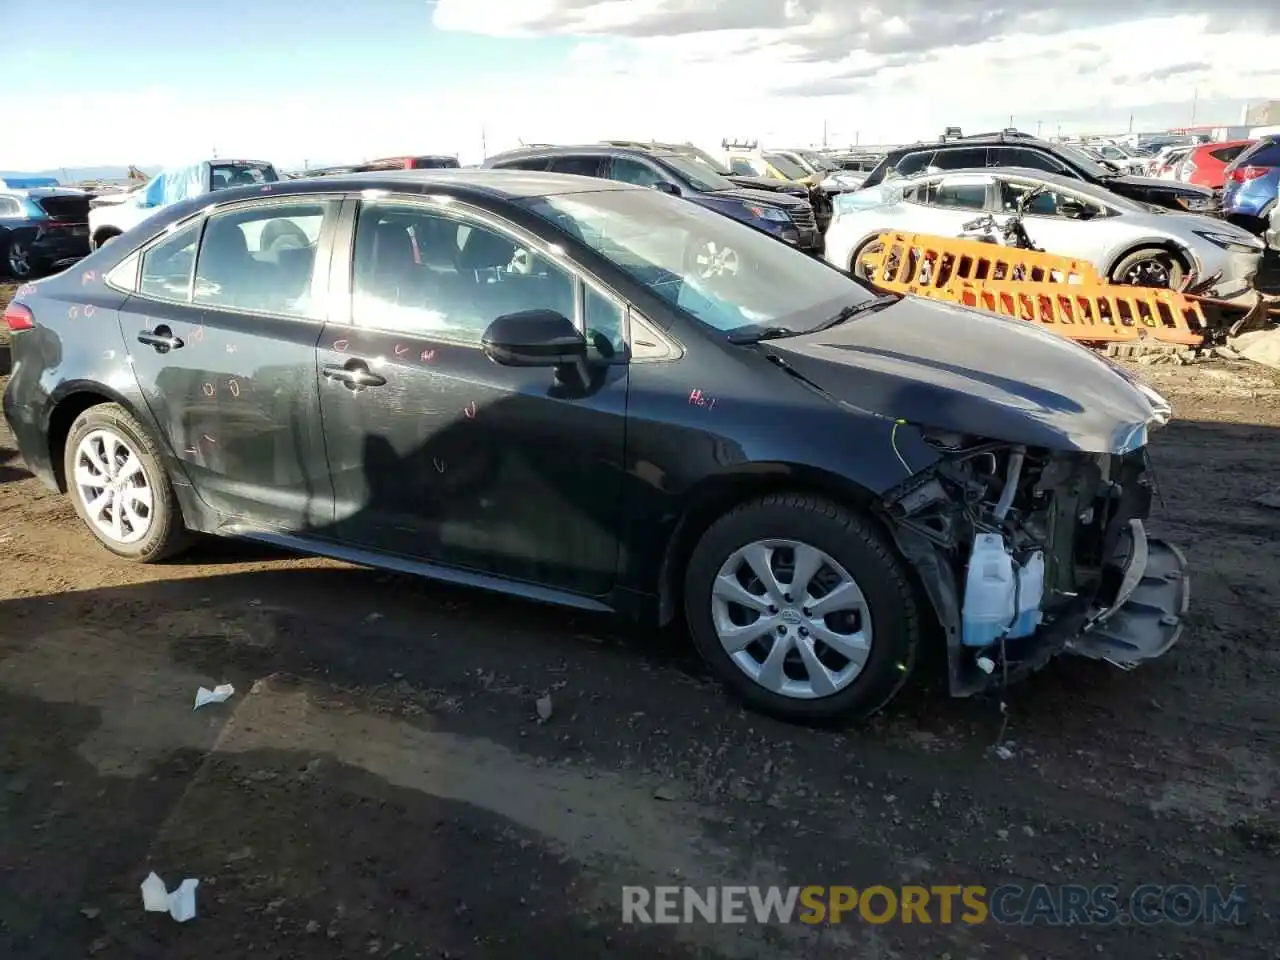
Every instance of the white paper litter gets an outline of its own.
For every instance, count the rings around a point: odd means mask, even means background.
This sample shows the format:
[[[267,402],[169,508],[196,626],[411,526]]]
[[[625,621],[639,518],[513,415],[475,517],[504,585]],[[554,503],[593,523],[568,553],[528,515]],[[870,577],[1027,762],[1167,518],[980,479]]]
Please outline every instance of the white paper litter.
[[[211,703],[219,703],[224,702],[234,695],[234,686],[230,684],[222,684],[215,687],[212,691],[202,686],[197,692],[193,709],[198,709],[202,706]]]
[[[196,913],[195,893],[199,883],[198,879],[187,878],[170,894],[163,880],[152,871],[140,886],[145,910],[149,912],[168,912],[176,922],[183,923],[195,917]]]

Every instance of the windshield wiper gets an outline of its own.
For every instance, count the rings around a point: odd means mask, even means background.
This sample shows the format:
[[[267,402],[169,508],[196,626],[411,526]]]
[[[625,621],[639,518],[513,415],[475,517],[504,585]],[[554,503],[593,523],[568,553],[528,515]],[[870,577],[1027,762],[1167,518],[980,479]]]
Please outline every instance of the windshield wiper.
[[[732,333],[728,334],[727,338],[730,343],[737,344],[749,344],[771,339],[775,339],[798,335],[798,332],[791,328],[783,326],[773,325],[757,329]]]
[[[898,302],[902,298],[892,295],[876,297],[861,303],[848,306],[842,309],[835,315],[812,328],[808,332],[818,332],[832,328],[862,314],[885,308]]]

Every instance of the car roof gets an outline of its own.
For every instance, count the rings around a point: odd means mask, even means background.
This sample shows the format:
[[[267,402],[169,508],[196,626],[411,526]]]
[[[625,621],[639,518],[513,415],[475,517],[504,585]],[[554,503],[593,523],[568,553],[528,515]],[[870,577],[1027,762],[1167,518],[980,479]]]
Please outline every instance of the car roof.
[[[637,145],[633,146],[613,143],[588,143],[575,145],[533,146],[518,148],[489,157],[486,162],[509,158],[529,156],[562,156],[586,153],[635,157],[682,157],[687,156],[688,151],[660,146]]]
[[[450,168],[359,172],[285,181],[271,185],[273,192],[290,195],[342,191],[383,190],[397,192],[422,193],[440,191],[461,197],[470,195],[498,199],[517,199],[573,193],[645,189],[630,184],[568,174],[541,172],[476,168]],[[217,201],[234,196],[238,198],[263,193],[263,187],[254,185],[220,191],[213,195]]]

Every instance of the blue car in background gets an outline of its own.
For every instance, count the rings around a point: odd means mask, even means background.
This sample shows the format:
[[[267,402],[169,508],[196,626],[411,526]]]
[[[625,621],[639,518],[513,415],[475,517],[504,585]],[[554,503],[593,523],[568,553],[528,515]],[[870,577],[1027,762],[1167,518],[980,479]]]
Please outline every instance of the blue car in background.
[[[580,146],[525,147],[490,158],[482,165],[487,168],[554,172],[602,178],[644,186],[685,199],[746,224],[804,252],[820,253],[823,237],[818,228],[813,208],[808,199],[774,191],[741,187],[686,153],[660,147],[621,146],[606,143]],[[702,250],[696,256],[722,261],[734,251]]]
[[[1280,135],[1270,135],[1261,138],[1242,153],[1225,168],[1222,204],[1222,216],[1256,234],[1263,234],[1268,228],[1270,218],[1277,205],[1277,196],[1280,191]]]
[[[65,268],[89,254],[88,214],[90,198],[84,191],[60,187],[56,179],[39,177],[8,177],[0,179],[0,272],[18,280],[25,280],[45,271]]]

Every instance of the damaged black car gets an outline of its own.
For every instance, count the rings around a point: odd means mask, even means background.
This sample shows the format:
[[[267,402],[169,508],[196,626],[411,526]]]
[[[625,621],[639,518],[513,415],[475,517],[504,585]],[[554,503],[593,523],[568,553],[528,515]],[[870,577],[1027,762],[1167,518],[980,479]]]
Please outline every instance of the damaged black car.
[[[1091,351],[1025,323],[911,297],[879,296],[858,281],[743,224],[659,191],[587,177],[508,169],[339,174],[234,190],[172,206],[93,254],[77,269],[23,287],[4,313],[14,359],[3,412],[31,472],[70,499],[90,535],[115,555],[147,563],[178,555],[200,534],[233,536],[584,610],[684,625],[713,672],[747,704],[785,718],[807,720],[874,713],[904,685],[929,644],[945,647],[953,696],[1007,683],[1068,653],[1130,667],[1165,653],[1180,635],[1189,590],[1182,554],[1145,532],[1155,490],[1146,445],[1171,412],[1159,394]]]

